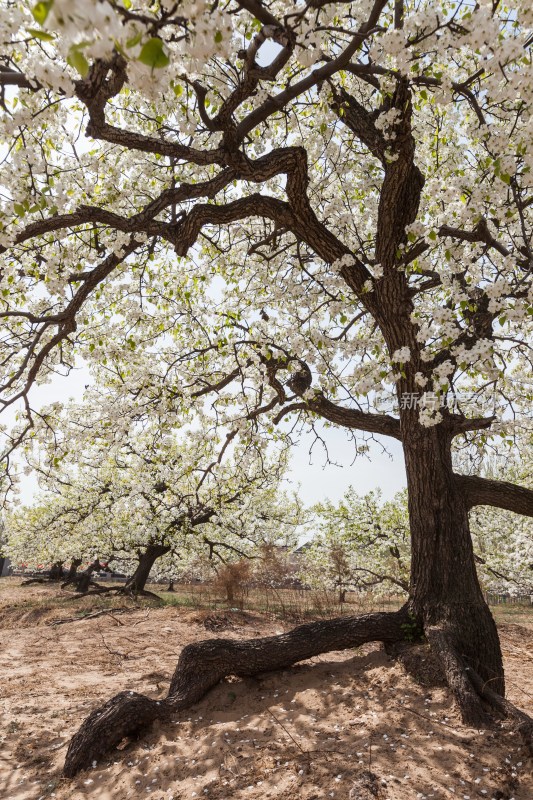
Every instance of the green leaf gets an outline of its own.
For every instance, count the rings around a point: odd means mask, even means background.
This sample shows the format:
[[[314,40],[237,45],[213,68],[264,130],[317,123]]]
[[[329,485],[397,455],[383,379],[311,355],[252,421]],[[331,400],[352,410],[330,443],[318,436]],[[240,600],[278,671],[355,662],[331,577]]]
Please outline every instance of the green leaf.
[[[153,69],[166,67],[170,63],[170,59],[164,51],[164,43],[159,37],[153,37],[144,44],[139,55],[139,61]]]
[[[26,210],[23,205],[15,202],[13,207],[16,214],[21,217],[25,215],[26,211]]]
[[[126,41],[126,47],[129,48],[133,47],[139,43],[141,41],[142,37],[142,32],[137,33],[137,34]]]
[[[43,41],[52,41],[55,39],[55,35],[46,32],[41,30],[32,28],[27,28],[28,32],[35,38],[39,39]]]
[[[32,14],[35,20],[38,24],[43,25],[46,20],[51,8],[53,4],[53,0],[43,0],[42,2],[38,2],[32,9]]]
[[[72,47],[67,58],[67,63],[75,69],[82,77],[86,77],[89,71],[89,63],[81,51]]]
[[[216,31],[214,38],[214,40],[217,44],[218,43],[222,42],[223,38],[223,36],[221,32],[220,31]]]

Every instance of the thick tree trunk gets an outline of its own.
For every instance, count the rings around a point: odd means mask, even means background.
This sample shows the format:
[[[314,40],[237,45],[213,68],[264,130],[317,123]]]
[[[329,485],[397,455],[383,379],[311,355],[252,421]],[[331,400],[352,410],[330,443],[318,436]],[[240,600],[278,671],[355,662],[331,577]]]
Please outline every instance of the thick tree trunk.
[[[135,594],[144,592],[147,581],[151,570],[156,560],[170,551],[170,547],[165,545],[152,544],[147,546],[145,550],[139,556],[139,563],[134,573],[127,581],[125,585],[125,590],[129,591]]]
[[[467,506],[453,476],[451,456],[451,439],[443,425],[423,429],[417,422],[403,439],[407,475],[412,552],[410,607],[414,619],[420,623],[431,645],[442,660],[450,687],[461,709],[465,723],[480,724],[485,718],[478,694],[466,675],[471,668],[500,695],[504,695],[503,661],[496,626],[479,585],[469,527]]]
[[[166,700],[156,701],[133,692],[122,692],[94,711],[85,721],[69,745],[63,772],[66,777],[71,777],[114,748],[124,737],[132,735],[156,720],[186,709],[201,699],[205,693],[227,675],[248,676],[289,667],[297,662],[326,652],[356,647],[370,641],[394,642],[402,639],[409,617],[406,608],[396,612],[379,613],[358,617],[347,617],[304,624],[282,635],[242,641],[227,639],[212,639],[186,646],[181,653]]]
[[[79,577],[77,571],[82,562],[82,559],[72,559],[69,569],[64,582],[62,584],[61,588],[64,588],[71,584],[77,584]]]
[[[76,593],[84,593],[88,592],[90,586],[93,582],[92,577],[94,571],[101,570],[102,566],[98,558],[90,564],[82,573],[76,575],[76,570],[74,570],[74,576],[73,580],[76,585]],[[71,563],[71,569],[73,568]]]
[[[51,567],[49,575],[49,579],[53,581],[58,581],[63,579],[64,575],[63,562],[58,561],[54,563]]]
[[[65,584],[72,583],[75,581],[78,569],[82,562],[82,559],[72,559],[66,579]]]

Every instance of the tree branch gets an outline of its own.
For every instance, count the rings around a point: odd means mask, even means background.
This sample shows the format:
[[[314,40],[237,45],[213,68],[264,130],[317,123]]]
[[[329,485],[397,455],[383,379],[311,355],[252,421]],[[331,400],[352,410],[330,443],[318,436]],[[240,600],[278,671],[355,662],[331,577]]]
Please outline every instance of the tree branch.
[[[387,0],[376,0],[367,20],[354,35],[350,43],[338,57],[328,62],[324,65],[314,70],[304,78],[273,97],[269,97],[261,106],[249,114],[238,126],[236,132],[238,141],[240,141],[258,125],[263,122],[274,112],[282,109],[292,100],[333,75],[347,65],[352,57],[360,48],[367,37],[375,27],[383,10],[387,4]]]
[[[521,515],[533,517],[533,490],[511,483],[475,476],[460,475],[456,474],[455,478],[456,484],[463,494],[469,508],[478,505],[486,505],[511,511]]]

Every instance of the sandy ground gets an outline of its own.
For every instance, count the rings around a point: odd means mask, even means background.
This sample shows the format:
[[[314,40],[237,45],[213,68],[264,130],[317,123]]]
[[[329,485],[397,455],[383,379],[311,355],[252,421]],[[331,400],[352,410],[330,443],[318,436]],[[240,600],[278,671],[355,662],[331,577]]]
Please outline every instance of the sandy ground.
[[[184,798],[275,798],[279,800],[331,798],[358,800],[460,799],[533,800],[533,781],[527,757],[517,736],[508,730],[481,732],[462,726],[445,687],[420,685],[376,645],[325,655],[288,670],[252,680],[228,679],[188,713],[154,729],[70,782],[59,777],[69,739],[90,711],[118,691],[131,688],[156,698],[164,695],[181,649],[187,643],[215,635],[241,638],[273,634],[291,625],[256,614],[197,612],[172,607],[135,609],[57,625],[51,623],[73,614],[76,606],[16,605],[26,590],[15,597],[3,591],[0,597],[1,652],[0,657],[0,798],[12,800],[35,800],[39,798],[119,800],[149,796],[150,800],[180,800]],[[501,625],[510,699],[533,714],[533,625]],[[46,600],[50,587],[31,588],[33,598]],[[227,626],[223,633],[208,630],[218,625]]]

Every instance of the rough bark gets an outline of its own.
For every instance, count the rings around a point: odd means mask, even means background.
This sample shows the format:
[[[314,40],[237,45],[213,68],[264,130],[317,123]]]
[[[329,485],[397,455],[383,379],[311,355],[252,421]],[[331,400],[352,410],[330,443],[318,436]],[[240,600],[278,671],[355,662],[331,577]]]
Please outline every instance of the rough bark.
[[[64,576],[63,562],[58,562],[54,563],[51,567],[49,575],[49,579],[52,581],[56,581],[61,580]]]
[[[394,642],[402,639],[409,617],[405,608],[397,612],[386,612],[357,617],[346,617],[305,624],[281,635],[242,641],[227,639],[212,639],[186,646],[181,653],[170,687],[167,699],[156,701],[134,692],[122,692],[91,713],[70,742],[63,771],[66,777],[71,777],[114,748],[123,738],[134,734],[154,721],[185,710],[198,701],[223,678],[229,675],[248,676],[289,667],[299,661],[330,651],[356,647],[370,641]]]
[[[412,551],[410,607],[414,618],[419,621],[432,647],[442,661],[448,683],[461,710],[464,722],[477,725],[487,720],[479,698],[465,670],[472,669],[502,697],[505,691],[502,656],[496,626],[479,584],[468,520],[468,506],[453,474],[451,459],[451,437],[444,426],[425,428],[415,423],[403,441],[407,473]]]
[[[71,583],[75,584],[75,591],[80,594],[84,594],[88,592],[91,585],[96,585],[92,578],[93,572],[101,570],[103,568],[98,558],[94,561],[81,573],[77,573],[77,569],[82,560],[76,559],[72,561],[67,579],[63,585],[63,587]]]
[[[170,551],[170,547],[166,545],[154,544],[150,544],[146,548],[139,556],[139,562],[135,571],[125,584],[125,590],[135,594],[143,593],[151,570],[156,560]]]
[[[487,505],[504,509],[521,515],[533,517],[533,490],[516,484],[485,478],[478,476],[460,475],[456,474],[455,479],[465,498],[468,507],[479,505]]]

